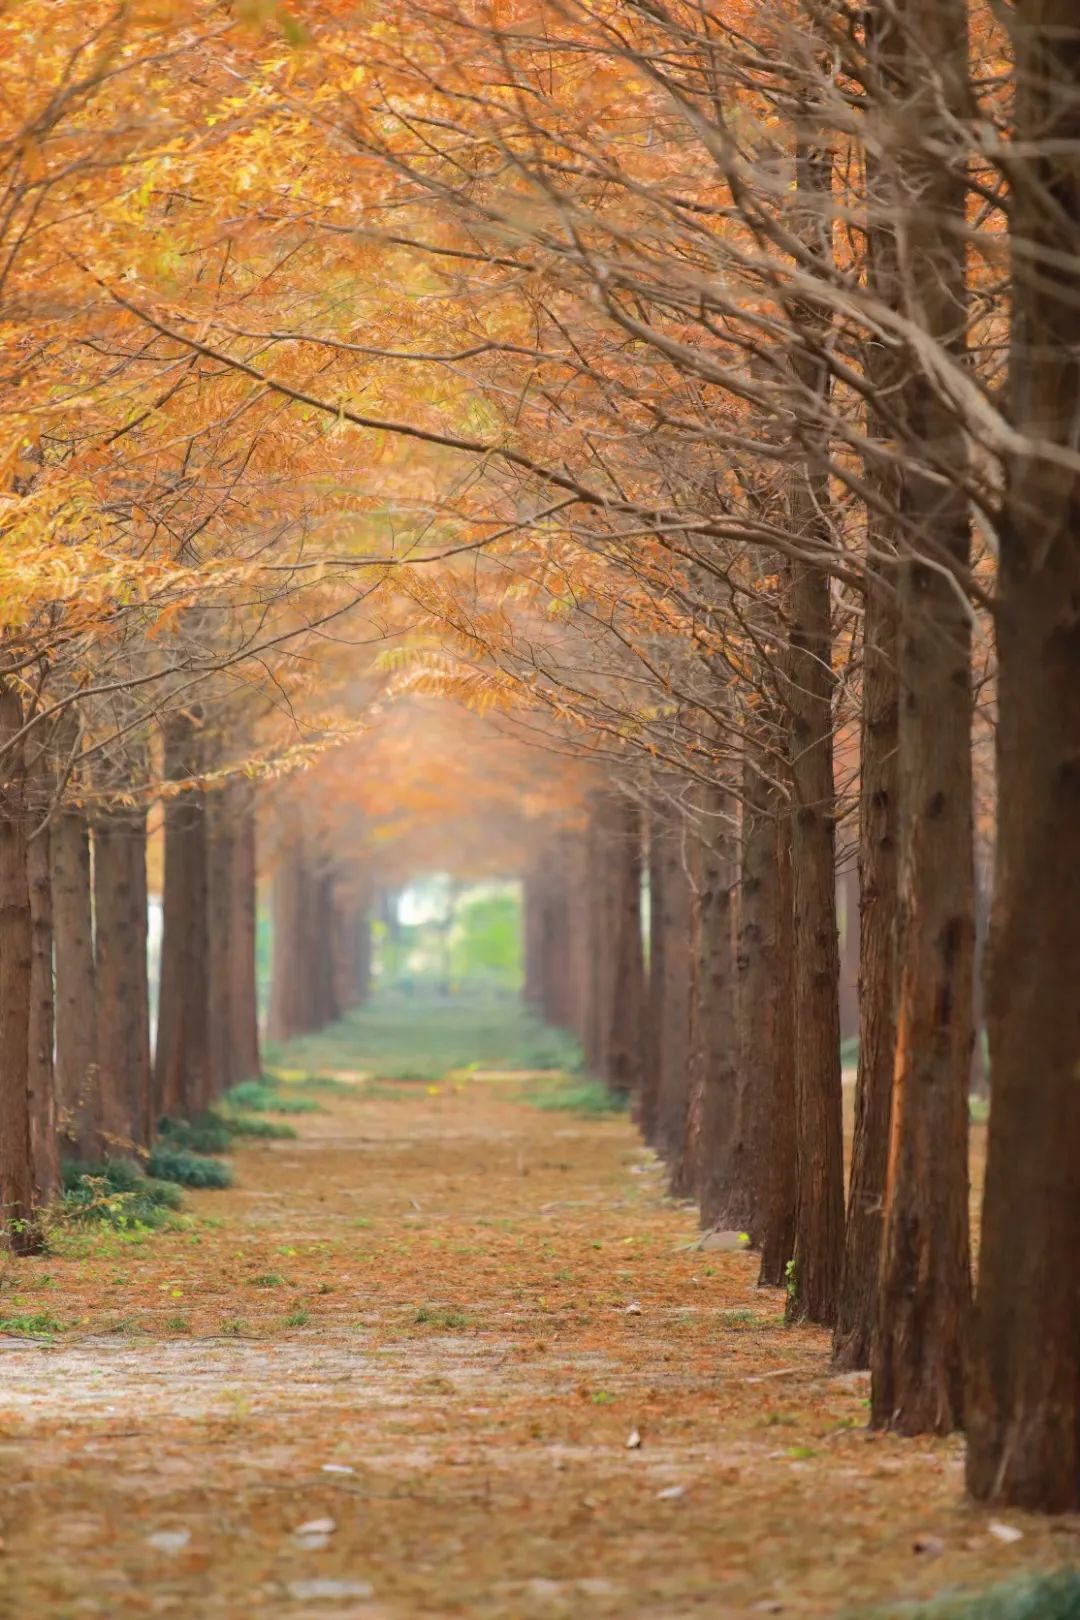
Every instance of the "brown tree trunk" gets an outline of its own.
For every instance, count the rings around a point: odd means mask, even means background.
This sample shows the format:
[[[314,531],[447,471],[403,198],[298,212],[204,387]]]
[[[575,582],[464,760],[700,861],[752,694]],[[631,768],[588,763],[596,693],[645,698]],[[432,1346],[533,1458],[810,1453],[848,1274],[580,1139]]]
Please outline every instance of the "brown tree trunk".
[[[975,1497],[1052,1513],[1080,1509],[1080,1185],[1080,995],[1077,990],[1080,926],[1080,495],[1075,472],[1034,454],[1016,453],[1009,466],[1001,549],[997,629],[999,827],[987,997],[992,1094],[971,1394],[968,1413],[968,1485]],[[1021,156],[1013,184],[1013,324],[1010,363],[1010,419],[1036,441],[1074,450],[1080,320],[1076,263],[1080,192],[1075,155],[1080,137],[1080,22],[1071,0],[1017,0],[1012,13],[1016,67],[1016,134]]]
[[[62,1151],[80,1162],[92,1162],[100,1156],[101,1101],[98,1064],[97,1017],[92,912],[90,828],[85,812],[75,807],[61,807],[52,823],[50,845],[52,873],[56,1016],[55,1074],[58,1124]]]
[[[644,1069],[637,1107],[636,1121],[646,1143],[657,1146],[660,1072],[660,1035],[665,975],[664,891],[665,867],[663,856],[664,829],[659,810],[654,806],[650,812],[648,826],[648,863],[649,881],[647,1019],[643,1045]]]
[[[944,568],[966,566],[970,542],[967,497],[925,464],[963,470],[966,442],[954,414],[912,356],[899,401],[908,442],[901,500],[904,535],[899,571],[899,899],[897,1038],[879,1314],[872,1355],[871,1422],[907,1433],[947,1432],[962,1422],[964,1369],[970,1305],[968,1214],[968,1085],[972,1038],[973,880],[970,630],[966,609]],[[959,363],[965,353],[965,185],[962,168],[946,164],[937,148],[953,136],[948,110],[960,121],[967,111],[967,8],[965,0],[904,0],[888,58],[898,77],[896,148],[912,304],[908,312]]]
[[[896,605],[890,581],[870,578],[866,595],[861,736],[861,775],[859,808],[860,970],[860,1018],[854,1128],[844,1260],[833,1352],[839,1365],[848,1368],[868,1368],[876,1318],[895,1050],[894,987],[897,892],[897,851],[896,844],[898,691],[896,677]]]
[[[742,1231],[751,1225],[752,1208],[749,1196],[743,1079],[739,1064],[734,926],[738,855],[734,821],[736,805],[732,794],[719,787],[706,795],[700,898],[701,963],[700,976],[700,1030],[703,1071],[701,1110],[699,1194],[701,1220],[703,1227]]]
[[[657,1110],[657,1145],[678,1183],[690,1099],[691,1025],[694,984],[693,944],[695,896],[692,869],[696,833],[677,810],[665,810],[660,828],[661,900],[660,926],[663,936],[657,1017],[658,1087]]]
[[[256,971],[257,921],[257,843],[255,791],[252,783],[241,780],[229,785],[233,816],[233,857],[231,868],[229,936],[230,954],[227,969],[230,983],[228,996],[232,1069],[235,1081],[258,1077],[261,1071],[258,1019]]]
[[[615,806],[610,857],[613,878],[611,917],[613,935],[609,947],[612,963],[608,1012],[607,1068],[605,1077],[616,1092],[630,1097],[641,1086],[644,986],[644,965],[641,908],[642,840],[640,813],[636,805],[625,796]]]
[[[187,786],[165,801],[165,862],[161,980],[155,1060],[155,1098],[158,1115],[190,1118],[209,1103],[209,1049],[207,854],[205,793],[198,786]],[[202,759],[198,723],[186,711],[168,717],[164,727],[166,779],[179,783],[190,783],[198,778]]]
[[[27,848],[27,867],[32,929],[29,1041],[29,1103],[31,1146],[36,1199],[40,1207],[52,1203],[60,1190],[60,1170],[54,1074],[54,998],[52,893],[48,826],[41,821]],[[48,805],[36,807],[35,819],[47,815]]]
[[[154,1124],[150,1061],[149,993],[147,965],[147,935],[146,812],[130,806],[113,806],[98,813],[94,825],[95,974],[98,1006],[97,1031],[103,1132],[110,1155],[150,1146]]]
[[[226,783],[207,794],[205,804],[207,871],[208,1032],[207,1036],[208,1092],[210,1098],[220,1097],[243,1076],[234,1069],[232,999],[234,942],[233,933],[236,858],[234,800]]]
[[[790,678],[792,813],[791,819],[797,1156],[796,1230],[788,1309],[789,1319],[831,1324],[836,1316],[844,1242],[844,1187],[839,1015],[839,957],[836,918],[835,814],[832,736],[831,610],[828,575],[814,565],[795,561],[791,566]]]
[[[793,884],[790,853],[790,817],[780,806],[773,824],[775,933],[768,955],[775,980],[770,992],[772,997],[771,1066],[761,1104],[768,1114],[763,1133],[759,1115],[758,1138],[764,1146],[754,1157],[760,1167],[761,1209],[759,1236],[761,1255],[759,1285],[790,1287],[794,1249],[798,1175],[797,1111],[795,1045]]]
[[[31,1252],[37,1245],[35,1185],[31,1138],[29,1043],[31,1020],[33,928],[27,869],[27,821],[25,765],[21,747],[17,746],[4,758],[0,794],[0,1241],[17,1253]],[[18,731],[23,721],[22,703],[17,693],[5,683],[0,683],[0,743]]]

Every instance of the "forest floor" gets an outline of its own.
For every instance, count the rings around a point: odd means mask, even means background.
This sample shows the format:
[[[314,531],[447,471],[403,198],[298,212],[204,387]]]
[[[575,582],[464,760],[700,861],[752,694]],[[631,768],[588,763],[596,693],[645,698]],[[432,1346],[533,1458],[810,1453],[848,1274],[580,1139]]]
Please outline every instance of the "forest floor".
[[[830,1374],[825,1334],[783,1326],[783,1295],[757,1290],[752,1255],[700,1246],[693,1211],[665,1199],[662,1172],[624,1117],[600,1113],[586,1087],[476,1074],[390,1080],[363,1072],[373,1058],[355,1021],[331,1049],[338,1085],[305,1089],[321,1110],[293,1117],[297,1139],[245,1147],[234,1156],[235,1187],[189,1195],[181,1222],[158,1233],[78,1233],[51,1255],[9,1264],[0,1281],[0,1614],[44,1620],[87,1615],[268,1616],[374,1620],[446,1615],[496,1619],[868,1614],[876,1606],[1078,1561],[1080,1523],[977,1512],[963,1501],[960,1441],[903,1441],[866,1431],[867,1379]]]

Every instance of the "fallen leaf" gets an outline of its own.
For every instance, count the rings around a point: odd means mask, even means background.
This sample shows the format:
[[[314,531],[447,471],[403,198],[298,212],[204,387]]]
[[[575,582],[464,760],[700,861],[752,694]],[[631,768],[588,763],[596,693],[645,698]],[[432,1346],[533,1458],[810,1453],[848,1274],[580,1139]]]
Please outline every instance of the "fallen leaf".
[[[626,1449],[637,1449],[641,1447],[642,1442],[640,1432],[635,1428],[630,1433],[626,1441]]]
[[[175,1554],[181,1552],[189,1543],[191,1539],[191,1531],[185,1528],[174,1530],[165,1530],[154,1532],[147,1537],[147,1543],[156,1550],[168,1554]]]
[[[1011,1544],[1023,1539],[1023,1532],[1018,1528],[999,1521],[991,1521],[987,1527],[989,1534],[1002,1543]]]

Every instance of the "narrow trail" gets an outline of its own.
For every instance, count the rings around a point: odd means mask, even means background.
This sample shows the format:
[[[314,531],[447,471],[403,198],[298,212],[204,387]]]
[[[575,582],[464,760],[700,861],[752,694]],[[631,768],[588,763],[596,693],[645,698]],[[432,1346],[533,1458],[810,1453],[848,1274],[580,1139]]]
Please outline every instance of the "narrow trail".
[[[908,1442],[867,1434],[865,1378],[829,1376],[824,1335],[782,1327],[782,1299],[756,1290],[752,1256],[697,1248],[692,1213],[664,1201],[661,1174],[624,1120],[537,1110],[520,1082],[474,1079],[458,1083],[361,1083],[325,1097],[323,1112],[297,1118],[298,1140],[250,1147],[236,1155],[234,1189],[191,1196],[188,1226],[134,1240],[88,1239],[84,1251],[26,1262],[5,1278],[5,1309],[52,1312],[64,1329],[50,1344],[0,1337],[1,1613],[12,1616],[332,1616],[339,1620],[391,1620],[418,1615],[497,1617],[823,1615],[966,1581],[980,1586],[1021,1566],[1055,1564],[1077,1552],[1077,1531],[1011,1516],[1023,1539],[1005,1545],[962,1500],[960,1444]]]

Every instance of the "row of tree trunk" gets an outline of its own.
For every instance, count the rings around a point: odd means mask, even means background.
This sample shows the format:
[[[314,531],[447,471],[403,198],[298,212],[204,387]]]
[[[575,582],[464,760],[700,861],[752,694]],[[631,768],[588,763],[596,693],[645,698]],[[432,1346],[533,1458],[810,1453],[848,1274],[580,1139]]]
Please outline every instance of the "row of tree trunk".
[[[272,900],[273,958],[267,1028],[271,1039],[284,1040],[319,1031],[364,1001],[369,993],[372,969],[371,896],[368,874],[361,869],[344,871],[306,825],[298,807],[292,807],[281,816],[282,841],[273,881]]]
[[[129,795],[100,788],[88,805],[69,787],[64,797],[45,767],[45,750],[32,758],[22,743],[11,749],[0,813],[0,1187],[6,1236],[16,1250],[37,1245],[37,1214],[58,1192],[62,1158],[89,1163],[146,1152],[161,1116],[191,1117],[238,1081],[260,1073],[255,981],[256,875],[254,787],[239,777],[205,791],[206,746],[198,716],[178,712],[165,725],[165,765],[172,792],[165,802],[163,930],[156,1050],[152,1057],[148,956],[147,811]],[[7,739],[17,736],[26,719],[16,691],[0,689],[0,724]]]

